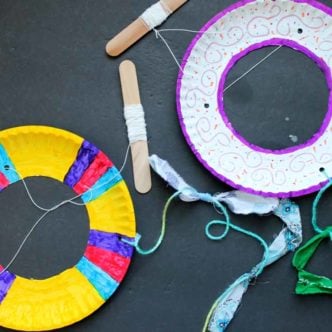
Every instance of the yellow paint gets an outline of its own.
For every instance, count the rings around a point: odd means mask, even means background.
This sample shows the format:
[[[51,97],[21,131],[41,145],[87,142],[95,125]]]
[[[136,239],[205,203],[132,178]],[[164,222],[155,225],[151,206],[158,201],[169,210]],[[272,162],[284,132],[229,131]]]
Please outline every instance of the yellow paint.
[[[4,147],[15,166],[21,177],[40,176],[50,177],[63,182],[64,177],[75,160],[78,151],[83,141],[81,137],[66,131],[54,128],[42,126],[26,126],[5,130],[0,132],[0,142]]]
[[[91,314],[105,302],[100,296],[96,290],[80,272],[75,267],[65,271],[58,275],[44,280],[34,280],[18,277],[15,280],[9,292],[0,306],[0,325],[8,328],[29,331],[41,331],[59,328],[73,323]]]
[[[103,194],[98,199],[86,204],[87,209],[90,221],[90,228],[102,231],[119,233],[131,237],[135,237],[136,233],[134,210],[127,187],[123,180]]]

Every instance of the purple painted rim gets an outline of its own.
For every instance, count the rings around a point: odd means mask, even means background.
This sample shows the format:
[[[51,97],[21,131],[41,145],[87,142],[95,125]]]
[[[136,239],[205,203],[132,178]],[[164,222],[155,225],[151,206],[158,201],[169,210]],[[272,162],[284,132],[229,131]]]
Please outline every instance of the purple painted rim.
[[[332,116],[332,81],[331,70],[324,60],[320,58],[308,49],[305,47],[292,40],[278,38],[275,38],[254,44],[232,57],[232,58],[226,67],[220,80],[217,94],[219,111],[223,120],[234,136],[245,145],[249,147],[255,151],[278,155],[290,153],[302,149],[311,145],[321,137],[330,123]],[[225,86],[226,79],[230,71],[238,61],[249,53],[255,50],[268,46],[277,46],[279,45],[286,46],[307,56],[315,62],[325,75],[326,80],[329,92],[328,110],[321,126],[317,133],[314,134],[309,140],[302,144],[282,149],[273,150],[260,147],[249,142],[234,129],[225,111],[222,97]]]
[[[181,128],[185,138],[188,144],[199,161],[212,174],[220,180],[233,187],[242,191],[267,197],[274,197],[285,198],[303,196],[317,191],[323,187],[328,181],[323,181],[318,184],[302,190],[286,192],[281,192],[277,193],[271,192],[260,191],[245,187],[232,181],[224,176],[218,173],[211,167],[207,163],[202,157],[193,144],[187,131],[185,126],[181,108],[180,97],[180,93],[183,74],[183,71],[188,61],[188,59],[192,51],[196,44],[203,35],[204,34],[198,33],[192,41],[186,51],[181,64],[181,69],[178,74],[176,92],[176,99],[177,111]],[[255,0],[242,0],[226,8],[215,16],[200,29],[201,33],[207,30],[220,19],[229,13],[245,5],[255,2]],[[332,8],[329,7],[315,0],[292,0],[297,3],[304,3],[309,5],[324,12],[330,16],[332,16]]]

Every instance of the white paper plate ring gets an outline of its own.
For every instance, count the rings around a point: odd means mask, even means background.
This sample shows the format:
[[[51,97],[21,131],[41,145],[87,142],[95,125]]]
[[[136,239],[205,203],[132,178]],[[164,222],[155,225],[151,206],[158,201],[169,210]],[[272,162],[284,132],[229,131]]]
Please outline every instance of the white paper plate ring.
[[[244,0],[233,5],[217,15],[204,26],[201,31],[210,33],[198,33],[187,50],[182,63],[182,70],[179,74],[177,86],[177,108],[181,126],[187,141],[200,162],[213,174],[223,181],[236,188],[249,192],[266,196],[285,197],[301,196],[319,190],[328,180],[319,170],[323,167],[328,174],[332,174],[332,79],[331,75],[332,57],[332,9],[318,2],[311,0],[268,0],[262,1]],[[305,54],[315,62],[325,75],[330,94],[327,113],[319,131],[304,144],[281,150],[270,150],[261,148],[249,143],[235,131],[227,118],[223,104],[223,91],[227,74],[237,61],[251,51],[270,45],[285,45]]]

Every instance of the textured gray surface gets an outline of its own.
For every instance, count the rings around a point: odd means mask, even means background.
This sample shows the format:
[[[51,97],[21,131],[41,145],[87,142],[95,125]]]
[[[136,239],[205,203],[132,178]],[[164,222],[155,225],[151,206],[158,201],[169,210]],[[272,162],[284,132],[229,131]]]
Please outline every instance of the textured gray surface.
[[[230,189],[211,175],[199,164],[184,141],[175,111],[175,87],[178,69],[160,41],[150,34],[120,58],[112,59],[105,55],[104,48],[106,41],[152,3],[147,0],[29,0],[0,0],[0,128],[31,124],[49,125],[70,130],[93,142],[110,156],[116,165],[120,166],[127,146],[126,132],[122,114],[122,102],[118,76],[118,65],[125,57],[134,60],[137,67],[150,140],[150,150],[168,160],[197,189],[211,193]],[[204,237],[204,226],[212,218],[216,217],[214,210],[203,203],[186,204],[177,202],[170,208],[168,230],[165,242],[157,253],[149,257],[135,256],[127,276],[114,297],[92,316],[75,325],[64,329],[70,331],[200,331],[207,311],[218,294],[237,277],[252,267],[262,256],[261,247],[253,240],[232,231],[223,242],[213,243]],[[226,97],[227,112],[235,127],[251,142],[272,148],[290,146],[289,134],[296,135],[304,142],[316,131],[326,111],[327,90],[322,75],[309,60],[286,49],[280,51],[231,90]],[[289,255],[265,271],[254,287],[250,288],[229,331],[275,332],[296,330],[303,331],[331,331],[331,320],[332,298],[327,296],[300,297],[293,294],[296,278]],[[88,221],[84,208],[70,206],[58,211],[37,229],[12,269],[25,276],[42,277],[54,274],[75,263],[82,254],[87,237]],[[20,184],[16,184],[0,195],[1,216],[0,229],[0,261],[3,265],[12,254],[24,233],[39,214],[28,201]],[[153,190],[148,195],[140,196],[134,192],[130,164],[122,173],[131,191],[136,211],[138,231],[143,235],[142,245],[150,246],[159,230],[162,206],[171,192],[158,177],[153,176]],[[214,15],[234,1],[204,1],[192,0],[166,22],[163,27],[198,29]],[[246,217],[232,216],[234,223],[259,233],[269,242],[280,229],[282,224],[274,217]],[[59,183],[45,179],[31,179],[29,183],[37,200],[47,205],[71,193]],[[331,244],[327,243],[319,251],[319,255],[311,265],[312,271],[332,276]],[[167,37],[177,57],[181,59],[193,35],[181,33],[168,33]],[[302,210],[305,240],[314,235],[310,225],[310,206],[314,195],[295,200]],[[266,49],[250,55],[239,64],[231,75],[237,76],[261,58]],[[328,193],[322,203],[320,214],[321,224],[329,224],[332,193]],[[323,0],[325,4],[332,5],[331,0]]]

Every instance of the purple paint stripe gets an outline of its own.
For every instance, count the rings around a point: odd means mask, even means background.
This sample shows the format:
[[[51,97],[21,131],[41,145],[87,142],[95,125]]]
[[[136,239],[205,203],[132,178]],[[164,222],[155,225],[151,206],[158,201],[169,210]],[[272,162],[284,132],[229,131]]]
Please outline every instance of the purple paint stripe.
[[[94,246],[114,252],[126,257],[130,258],[133,253],[133,246],[121,241],[121,239],[134,240],[127,237],[114,233],[109,233],[95,230],[91,230],[89,235],[88,244]]]
[[[16,277],[15,275],[8,271],[6,271],[0,274],[0,303],[3,301],[7,294]],[[2,267],[0,267],[0,271],[4,270],[2,268]]]
[[[262,152],[268,154],[274,154],[278,155],[287,154],[300,150],[313,144],[324,134],[331,121],[332,115],[332,80],[330,68],[323,59],[319,57],[305,47],[292,40],[277,38],[273,38],[262,42],[254,44],[232,57],[232,58],[224,70],[220,80],[217,94],[218,98],[218,105],[219,111],[224,122],[233,134],[236,137],[245,145],[255,151]],[[273,150],[260,147],[249,142],[234,129],[225,111],[223,100],[223,92],[225,87],[225,83],[229,72],[234,67],[237,62],[251,52],[268,46],[279,46],[282,45],[294,49],[294,50],[304,54],[316,63],[324,74],[326,79],[329,92],[329,96],[328,109],[326,115],[320,128],[311,138],[304,143],[291,147],[283,149]]]
[[[65,175],[64,183],[71,187],[74,187],[75,185],[80,179],[84,173],[87,168],[88,168],[95,158],[99,151],[99,149],[97,148],[92,144],[87,141],[84,141],[81,146],[79,150],[75,161],[69,170],[66,176]]]

